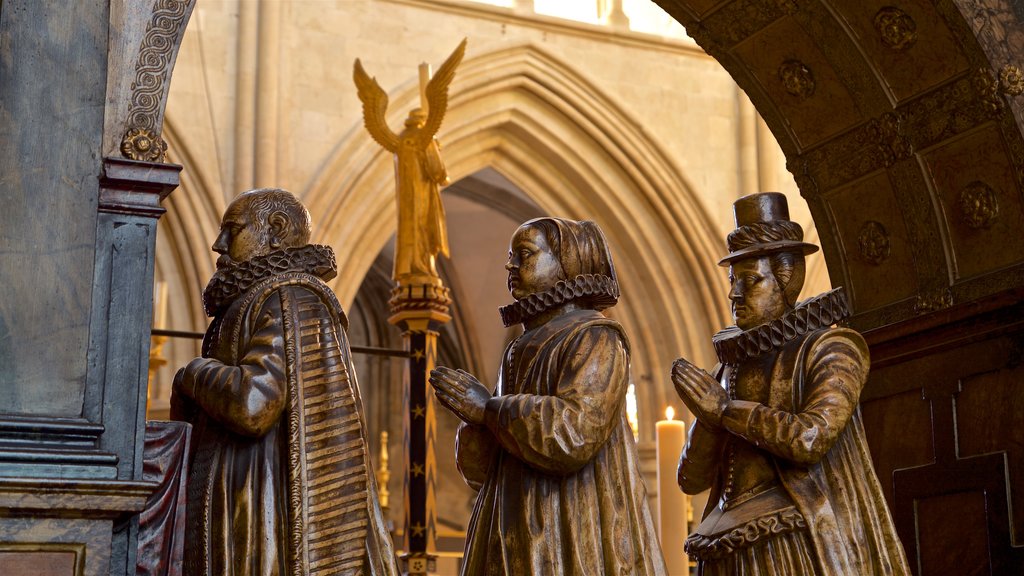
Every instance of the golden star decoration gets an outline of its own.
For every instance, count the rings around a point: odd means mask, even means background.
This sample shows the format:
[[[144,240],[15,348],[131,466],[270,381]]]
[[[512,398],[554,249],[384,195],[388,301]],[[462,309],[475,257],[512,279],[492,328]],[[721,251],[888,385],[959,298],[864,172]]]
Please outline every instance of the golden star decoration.
[[[412,467],[412,474],[415,476],[420,476],[424,475],[425,471],[423,465],[419,463],[415,463]]]
[[[412,357],[419,361],[423,360],[425,356],[423,349],[417,349],[412,353]]]
[[[411,535],[414,537],[421,537],[425,535],[425,531],[426,527],[421,523],[417,522],[417,523],[411,526]]]
[[[417,405],[413,408],[412,413],[414,418],[425,418],[425,407],[421,405]]]

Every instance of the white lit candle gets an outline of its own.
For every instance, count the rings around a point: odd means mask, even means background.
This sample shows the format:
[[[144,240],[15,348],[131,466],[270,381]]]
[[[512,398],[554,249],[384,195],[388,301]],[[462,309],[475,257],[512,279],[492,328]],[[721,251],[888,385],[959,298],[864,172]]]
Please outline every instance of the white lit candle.
[[[685,422],[673,419],[675,411],[670,405],[665,412],[666,420],[656,422],[657,458],[657,473],[659,508],[659,534],[668,574],[674,576],[683,576],[688,574],[688,560],[683,550],[683,545],[687,535],[687,510],[686,497],[677,484],[677,465],[684,446],[686,437]]]

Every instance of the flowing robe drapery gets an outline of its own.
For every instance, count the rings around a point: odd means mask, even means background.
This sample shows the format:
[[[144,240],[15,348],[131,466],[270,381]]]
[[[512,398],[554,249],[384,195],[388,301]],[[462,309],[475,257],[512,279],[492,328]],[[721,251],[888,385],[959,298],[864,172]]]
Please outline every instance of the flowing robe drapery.
[[[468,484],[480,488],[467,536],[463,575],[551,575],[576,576],[665,574],[664,564],[647,502],[646,489],[639,470],[637,450],[624,411],[629,365],[629,344],[620,326],[597,311],[583,310],[566,313],[523,335],[506,350],[495,396],[488,402],[484,426],[462,425],[457,440],[457,463]]]
[[[773,353],[774,361],[767,364],[770,384],[767,403],[732,401],[724,413],[722,430],[712,430],[696,420],[680,462],[679,479],[689,494],[712,486],[705,518],[718,506],[727,474],[747,464],[726,457],[729,442],[745,442],[762,450],[773,464],[778,482],[807,525],[799,531],[774,537],[749,527],[737,527],[736,538],[719,538],[721,545],[735,548],[732,558],[703,562],[698,572],[705,576],[792,573],[785,566],[813,566],[812,572],[823,576],[902,576],[910,573],[872,464],[857,404],[870,367],[867,344],[859,333],[842,327],[820,330],[789,342]],[[728,382],[730,370],[757,369],[750,362],[724,368],[721,381]]]
[[[204,358],[190,364],[196,383],[194,400],[175,395],[171,415],[188,420],[194,425],[192,471],[188,492],[187,542],[184,567],[186,576],[293,576],[323,574],[397,575],[394,553],[380,510],[365,441],[361,404],[345,328],[347,323],[333,293],[317,278],[304,272],[275,275],[250,288],[214,319],[204,342]]]

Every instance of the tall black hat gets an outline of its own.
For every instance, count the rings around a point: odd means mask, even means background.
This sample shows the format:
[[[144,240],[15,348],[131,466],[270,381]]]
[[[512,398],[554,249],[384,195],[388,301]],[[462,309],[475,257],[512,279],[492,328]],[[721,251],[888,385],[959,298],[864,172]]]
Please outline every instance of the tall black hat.
[[[765,192],[748,195],[740,198],[734,204],[736,230],[729,234],[728,241],[729,254],[718,262],[720,266],[728,266],[737,260],[761,256],[778,252],[793,252],[807,255],[818,251],[817,245],[803,242],[803,229],[795,222],[789,220],[788,204],[785,195],[777,192]]]

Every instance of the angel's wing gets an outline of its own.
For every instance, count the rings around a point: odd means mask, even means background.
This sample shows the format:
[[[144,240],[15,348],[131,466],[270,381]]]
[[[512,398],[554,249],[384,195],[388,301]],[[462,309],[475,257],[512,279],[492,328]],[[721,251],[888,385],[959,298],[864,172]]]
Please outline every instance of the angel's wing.
[[[461,43],[442,65],[428,83],[426,89],[429,114],[422,133],[422,138],[433,138],[441,125],[446,111],[448,98],[448,88],[454,77],[457,68],[464,56],[467,40],[463,39]]]
[[[388,126],[386,122],[386,114],[389,101],[388,95],[379,85],[375,79],[370,77],[364,69],[359,59],[355,59],[353,76],[359,98],[363,104],[364,124],[371,136],[383,147],[387,150],[394,153],[398,148],[399,138]]]

